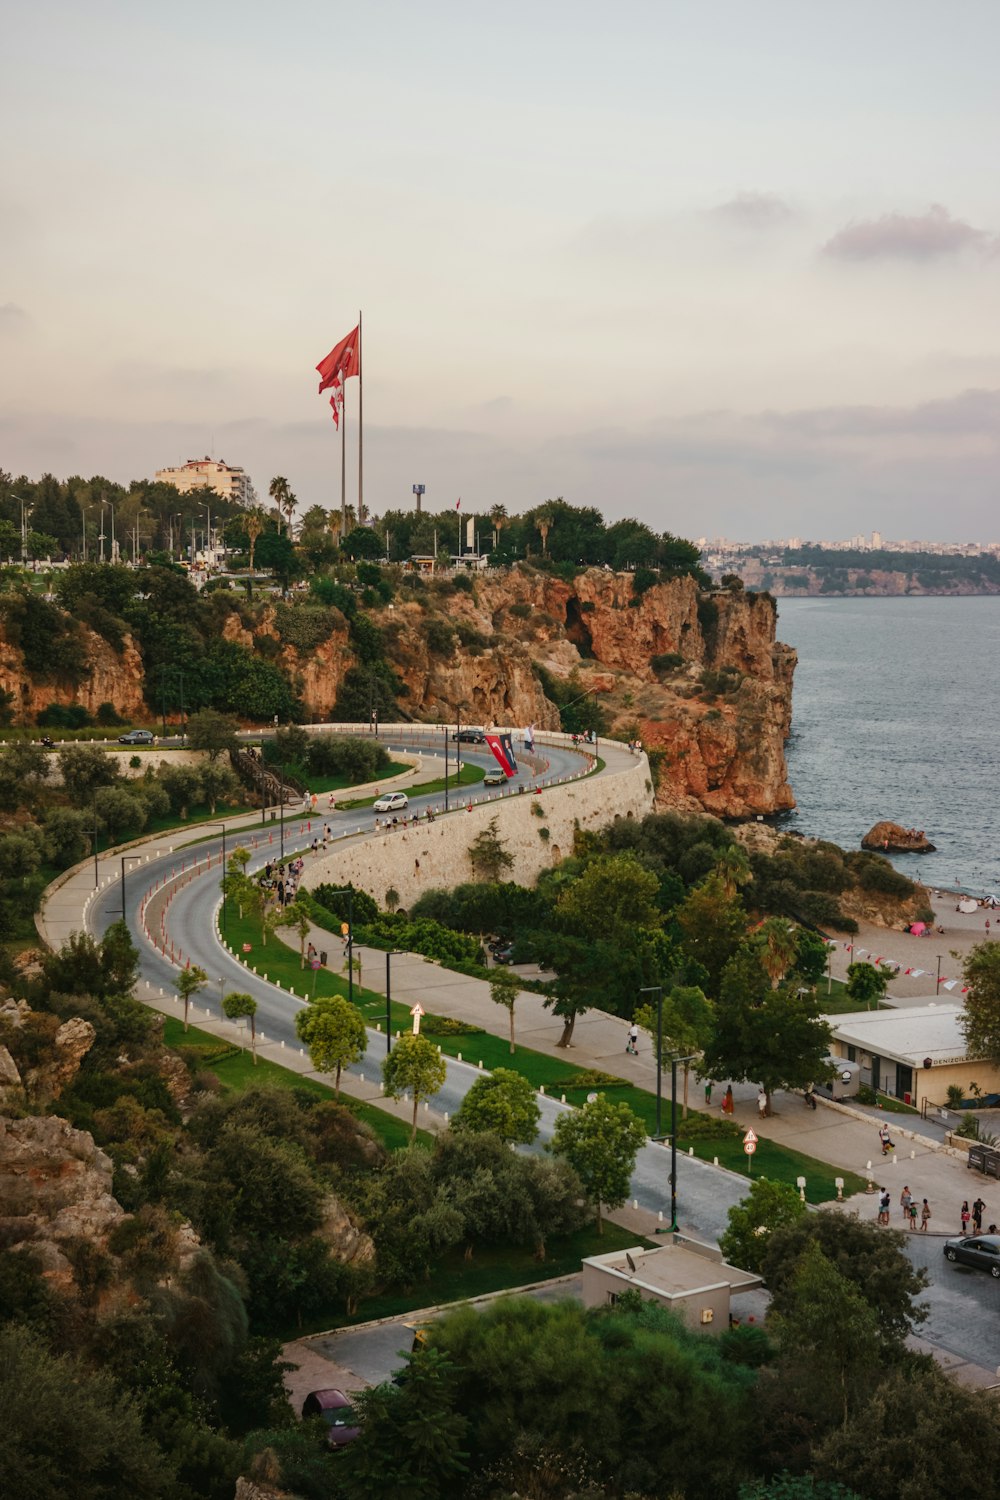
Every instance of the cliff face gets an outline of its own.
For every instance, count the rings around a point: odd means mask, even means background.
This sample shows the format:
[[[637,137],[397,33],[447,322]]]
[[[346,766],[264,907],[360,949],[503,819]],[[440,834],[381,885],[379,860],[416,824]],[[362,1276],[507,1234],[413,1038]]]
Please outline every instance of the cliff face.
[[[542,573],[518,569],[476,581],[475,594],[457,593],[448,600],[449,620],[468,640],[472,631],[491,641],[488,648],[460,646],[439,660],[431,655],[418,606],[397,607],[392,656],[411,693],[406,705],[417,717],[454,716],[457,704],[468,721],[559,726],[559,712],[543,693],[533,669],[535,661],[557,678],[576,676],[580,693],[592,692],[608,713],[617,734],[638,735],[658,766],[656,805],[732,817],[771,813],[795,806],[783,754],[789,729],[795,652],[775,641],[776,607],[770,598],[726,591],[702,597],[693,580],[685,578],[654,586],[633,602],[633,575],[590,570],[570,582]]]
[[[593,693],[606,710],[616,734],[641,738],[655,765],[658,805],[740,818],[794,806],[784,760],[784,742],[789,729],[795,653],[775,641],[776,609],[770,598],[723,591],[704,596],[688,577],[656,585],[634,598],[634,576],[590,569],[569,582],[535,569],[521,567],[476,579],[471,592],[433,579],[418,593],[401,580],[393,602],[368,612],[381,629],[386,658],[405,686],[399,711],[417,721],[460,716],[468,722],[559,728],[560,712],[547,696],[535,666],[564,681],[573,677],[573,697]],[[47,704],[79,702],[91,712],[107,700],[126,718],[145,719],[140,652],[127,636],[122,655],[86,629],[90,671],[82,685],[31,682],[19,651],[0,637],[0,685],[16,694],[18,722],[30,723]],[[295,646],[279,635],[279,614],[268,604],[250,629],[235,611],[224,620],[222,636],[275,660],[294,685],[312,722],[330,720],[346,674],[359,662],[346,620],[311,650]]]

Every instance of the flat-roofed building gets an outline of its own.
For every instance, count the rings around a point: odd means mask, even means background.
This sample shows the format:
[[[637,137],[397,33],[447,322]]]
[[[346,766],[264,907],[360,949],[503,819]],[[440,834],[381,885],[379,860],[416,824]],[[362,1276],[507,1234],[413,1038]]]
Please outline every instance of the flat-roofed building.
[[[210,490],[229,502],[246,507],[256,504],[256,497],[250,477],[242,467],[233,466],[206,456],[202,459],[190,459],[182,466],[156,471],[155,479],[172,485],[181,493],[189,493],[196,490]]]
[[[678,1234],[671,1237],[673,1242],[652,1248],[639,1247],[586,1258],[582,1263],[582,1301],[586,1307],[612,1304],[629,1289],[678,1313],[690,1327],[716,1334],[726,1331],[730,1325],[731,1296],[761,1287],[762,1278],[727,1264],[716,1248]]]

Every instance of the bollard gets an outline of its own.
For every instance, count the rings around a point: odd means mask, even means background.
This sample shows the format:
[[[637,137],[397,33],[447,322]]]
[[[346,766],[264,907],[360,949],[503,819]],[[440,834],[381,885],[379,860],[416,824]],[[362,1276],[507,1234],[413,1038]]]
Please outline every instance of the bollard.
[[[283,1038],[280,1043],[281,1048],[284,1049],[285,1047],[285,1042]]]
[[[632,1204],[634,1210],[638,1211],[638,1201],[635,1199],[633,1199]]]
[[[381,1023],[377,1021],[376,1026],[376,1031],[381,1034]]]
[[[719,1166],[719,1159],[716,1155],[713,1159],[713,1164],[716,1168]]]
[[[540,1084],[538,1092],[543,1095],[545,1094],[545,1086]]]
[[[563,1093],[560,1097],[560,1103],[564,1105],[566,1104],[566,1095]]]
[[[694,1157],[694,1147],[689,1147],[688,1153],[690,1158]]]
[[[364,1083],[365,1079],[365,1076],[363,1072],[359,1074],[360,1082]]]
[[[661,1209],[658,1213],[658,1222],[663,1223],[663,1213]]]
[[[457,1051],[457,1060],[458,1062],[462,1062],[462,1054],[460,1050],[458,1053]]]
[[[483,1070],[483,1061],[481,1058],[478,1063],[478,1066],[479,1070]]]

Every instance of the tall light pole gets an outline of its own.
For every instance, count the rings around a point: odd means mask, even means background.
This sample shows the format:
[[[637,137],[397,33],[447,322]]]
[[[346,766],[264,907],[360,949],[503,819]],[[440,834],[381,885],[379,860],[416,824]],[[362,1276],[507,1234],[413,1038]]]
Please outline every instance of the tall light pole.
[[[121,913],[122,921],[126,922],[126,863],[130,861],[140,861],[145,857],[141,855],[126,855],[121,855],[121,900],[122,904]]]
[[[222,910],[222,928],[225,933],[227,926],[227,899],[225,887],[225,876],[227,872],[226,857],[226,823],[221,821],[216,821],[203,826],[214,826],[222,829],[222,864],[223,876],[222,889],[223,893]]]
[[[661,1119],[662,1081],[662,1012],[663,990],[662,985],[644,987],[639,990],[639,995],[651,994],[656,996],[657,1020],[656,1043],[656,1129],[654,1140],[662,1140]]]

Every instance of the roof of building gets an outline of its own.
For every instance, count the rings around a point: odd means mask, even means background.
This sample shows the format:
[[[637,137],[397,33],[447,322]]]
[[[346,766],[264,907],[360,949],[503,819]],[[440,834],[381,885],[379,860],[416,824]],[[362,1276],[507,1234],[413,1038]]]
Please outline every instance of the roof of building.
[[[920,1069],[928,1056],[936,1064],[964,1061],[969,1054],[960,1022],[965,1010],[962,1005],[951,1003],[941,1004],[932,1001],[922,1006],[909,1005],[904,1008],[826,1017],[837,1041]]]
[[[634,1247],[629,1250],[586,1258],[582,1263],[619,1276],[637,1289],[651,1291],[664,1298],[682,1298],[726,1285],[734,1290],[745,1290],[762,1285],[760,1277],[732,1266],[722,1260],[680,1244],[673,1243],[649,1249]],[[627,1263],[630,1255],[634,1268]]]

